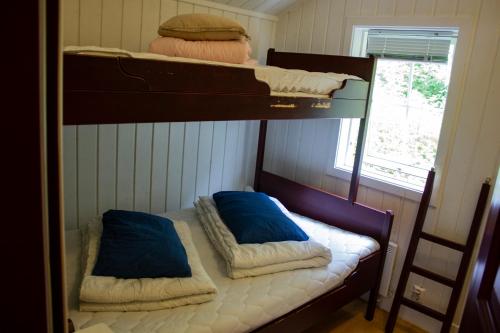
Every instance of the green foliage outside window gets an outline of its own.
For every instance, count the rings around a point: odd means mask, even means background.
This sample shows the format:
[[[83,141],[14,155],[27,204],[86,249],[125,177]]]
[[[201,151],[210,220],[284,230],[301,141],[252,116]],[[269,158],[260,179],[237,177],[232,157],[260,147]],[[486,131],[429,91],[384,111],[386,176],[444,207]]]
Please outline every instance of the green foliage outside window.
[[[412,88],[422,94],[428,101],[429,105],[439,108],[444,108],[444,106],[446,99],[448,87],[444,80],[437,77],[437,69],[433,66],[425,65],[417,62],[414,66],[414,73],[412,85]]]

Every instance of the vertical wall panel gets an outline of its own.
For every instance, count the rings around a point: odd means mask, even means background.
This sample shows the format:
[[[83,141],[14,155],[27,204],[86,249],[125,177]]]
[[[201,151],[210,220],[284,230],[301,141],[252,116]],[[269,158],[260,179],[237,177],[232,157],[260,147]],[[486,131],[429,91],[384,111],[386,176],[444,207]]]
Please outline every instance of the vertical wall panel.
[[[378,0],[363,0],[361,6],[361,15],[364,16],[373,16],[377,14],[378,2]]]
[[[327,29],[328,25],[328,17],[331,4],[331,1],[325,0],[317,0],[316,5],[315,16],[313,20],[313,30],[311,44],[311,53],[318,53],[320,54],[325,52],[326,36]]]
[[[415,0],[400,0],[396,1],[396,10],[395,12],[397,16],[409,16],[413,15],[414,6],[415,4]]]
[[[289,12],[288,16],[288,20],[286,28],[286,37],[284,46],[286,51],[296,52],[298,47],[299,35],[301,25],[302,7],[297,7],[297,8]]]
[[[227,122],[223,121],[224,122],[214,122],[214,129],[212,141],[212,156],[210,170],[209,193],[213,193],[222,190],[222,180],[223,174],[224,158],[226,139]]]
[[[290,179],[295,179],[295,172],[297,164],[297,158],[299,149],[300,137],[301,133],[302,121],[300,120],[289,120],[288,123],[287,133],[284,144],[285,144],[283,159],[284,164],[281,173],[284,176]]]
[[[258,59],[260,54],[259,51],[260,51],[259,44],[259,39],[257,39],[253,36],[259,36],[260,32],[260,19],[255,17],[250,17],[249,20],[247,33],[251,38],[250,43],[252,50],[252,57]]]
[[[286,137],[287,137],[289,121],[275,121],[275,130],[276,134],[275,141],[275,148],[273,152],[272,159],[272,163],[271,170],[276,173],[282,173],[285,167],[286,159],[285,153],[286,147]]]
[[[79,45],[80,6],[80,0],[65,0],[64,3],[62,15],[62,23],[64,27],[63,35],[63,39],[64,45]]]
[[[79,126],[77,130],[79,139],[78,140],[78,151],[77,164],[78,170],[86,170],[86,172],[78,172],[78,208],[78,218],[79,224],[86,223],[92,218],[97,215],[97,129],[97,125],[86,125],[84,126]]]
[[[208,7],[197,5],[195,5],[194,8],[194,13],[199,13],[208,14],[209,10]]]
[[[295,178],[297,182],[304,183],[308,183],[309,174],[309,170],[312,157],[312,153],[314,144],[314,137],[310,134],[314,133],[315,121],[313,120],[304,120],[302,122],[299,144],[297,159],[297,164],[295,172]]]
[[[239,121],[238,140],[236,156],[235,172],[234,183],[234,188],[241,190],[246,185],[248,185],[246,179],[246,170],[247,166],[246,161],[246,155],[251,152],[244,150],[247,148],[246,141],[247,137],[246,135],[248,130],[250,126],[244,121]]]
[[[254,176],[255,172],[256,162],[258,143],[259,130],[260,126],[260,121],[251,121],[246,123],[247,124],[246,128],[245,145],[246,143],[245,150],[246,153],[245,158],[246,181],[246,185],[254,186]]]
[[[229,121],[227,125],[225,141],[225,147],[222,177],[222,190],[228,190],[235,187],[235,175],[236,171],[233,166],[234,166],[236,159],[237,147],[238,139],[239,123],[236,121]]]
[[[246,31],[248,31],[249,25],[249,17],[247,15],[237,14],[236,17],[236,21],[237,21],[244,27]]]
[[[166,211],[166,200],[167,180],[168,164],[169,142],[169,131],[170,125],[167,123],[157,123],[153,125],[152,165],[151,174],[151,187],[150,210],[153,213],[158,213]]]
[[[435,15],[438,16],[451,16],[455,15],[457,7],[457,0],[437,0],[435,7]]]
[[[101,43],[103,46],[121,48],[121,42],[122,12],[123,0],[102,0],[102,18]]]
[[[331,138],[330,134],[338,122],[337,120],[315,120],[314,132],[306,134],[314,137],[314,142],[311,159],[309,180],[310,184],[317,187],[321,187],[323,176],[326,171],[326,167],[329,159],[328,154],[330,150]]]
[[[182,170],[184,147],[184,137],[185,123],[172,123],[170,127],[169,153],[168,158],[168,167],[167,190],[167,198],[166,210],[176,210],[180,209],[181,205],[182,174]]]
[[[280,51],[284,51],[287,38],[287,33],[286,29],[288,25],[289,13],[287,10],[286,12],[285,12],[278,16],[279,20],[279,23],[276,28],[276,40],[275,45],[277,50]]]
[[[135,137],[136,125],[130,124],[123,124],[118,125],[117,174],[116,193],[117,209],[133,210],[134,191],[135,143]]]
[[[434,0],[415,0],[415,8],[414,12],[416,16],[429,16],[433,15],[434,11]]]
[[[219,9],[215,8],[209,8],[209,14],[221,16],[223,16],[223,11]]]
[[[378,9],[377,14],[380,16],[394,16],[395,12],[395,0],[379,0]]]
[[[315,14],[317,3],[316,1],[309,1],[304,4],[302,12],[301,23],[299,35],[298,46],[298,52],[306,52],[304,53],[310,52],[311,48],[313,29],[314,22],[315,18]]]
[[[81,45],[101,45],[101,40],[100,36],[101,32],[101,22],[102,14],[101,10],[102,0],[81,0],[80,3],[80,23],[79,32],[80,34],[79,41]]]
[[[177,14],[179,15],[184,14],[188,14],[193,13],[194,9],[193,4],[188,3],[184,2],[180,2],[178,3],[178,7]]]
[[[161,0],[160,5],[160,23],[162,23],[174,16],[178,14],[177,13],[178,2],[174,0]]]
[[[460,0],[458,1],[457,10],[457,15],[462,16],[466,16],[468,15],[473,16],[477,16],[479,12],[481,1],[469,0]]]
[[[267,171],[272,171],[272,167],[274,154],[274,150],[276,149],[275,137],[276,137],[275,123],[277,123],[274,121],[267,121],[266,143],[264,152],[264,156],[263,169]]]
[[[209,191],[210,169],[210,164],[212,157],[212,144],[214,128],[214,122],[201,122],[200,126],[198,148],[198,156],[196,176],[196,190],[195,197],[204,195],[208,195]]]
[[[101,214],[110,209],[116,208],[116,171],[117,137],[117,125],[99,125],[98,128],[98,213]]]
[[[345,1],[345,12],[344,12],[346,16],[356,16],[360,15],[361,11],[361,8],[362,0],[349,0]],[[385,1],[383,0],[378,0],[381,1]]]
[[[260,20],[260,26],[259,35],[260,37],[258,41],[258,51],[257,58],[260,64],[266,64],[267,54],[268,49],[274,47],[273,42],[273,28],[274,26],[272,22],[267,20]]]
[[[144,0],[143,2],[141,23],[141,52],[147,52],[150,43],[153,39],[157,37],[157,32],[159,24],[160,18],[160,0]]]
[[[134,192],[134,210],[149,212],[150,206],[151,177],[152,149],[152,134],[153,124],[137,124],[136,127],[135,159]]]
[[[130,51],[139,52],[141,48],[141,36],[142,14],[142,0],[123,0],[123,4],[122,35],[122,48]]]
[[[182,178],[181,201],[181,208],[193,207],[192,206],[195,199],[197,170],[196,170],[198,155],[198,147],[200,123],[198,122],[191,122],[185,124],[184,150],[183,159]]]
[[[341,45],[344,32],[344,13],[346,9],[346,0],[340,0],[331,2],[328,23],[327,28],[327,32],[325,46],[325,50],[327,54],[340,54],[341,50]]]
[[[233,12],[228,11],[224,11],[223,14],[223,16],[231,19],[236,20],[237,16],[237,14]]]
[[[77,157],[78,153],[77,138],[77,126],[65,126],[63,132],[63,148],[64,182],[64,203],[65,212],[64,210],[65,225],[67,229],[76,229],[78,226],[78,191],[77,187],[78,165]]]

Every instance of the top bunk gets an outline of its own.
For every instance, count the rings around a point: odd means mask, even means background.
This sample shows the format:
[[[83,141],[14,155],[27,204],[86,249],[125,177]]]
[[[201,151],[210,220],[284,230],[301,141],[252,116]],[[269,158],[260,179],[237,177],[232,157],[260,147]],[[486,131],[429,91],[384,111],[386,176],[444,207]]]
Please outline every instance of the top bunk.
[[[64,56],[63,85],[63,121],[65,125],[200,121],[217,120],[255,120],[333,118],[365,118],[375,59],[340,56],[277,52],[273,48],[268,51],[267,65],[274,67],[236,65],[141,53],[134,53],[116,49],[74,47],[66,49]]]

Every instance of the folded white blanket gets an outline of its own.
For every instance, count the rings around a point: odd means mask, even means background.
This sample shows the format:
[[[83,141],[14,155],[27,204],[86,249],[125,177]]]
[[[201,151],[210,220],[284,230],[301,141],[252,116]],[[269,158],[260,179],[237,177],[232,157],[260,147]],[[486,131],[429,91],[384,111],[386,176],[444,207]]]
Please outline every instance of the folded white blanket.
[[[192,272],[192,277],[186,278],[157,278],[123,279],[112,277],[91,275],[97,259],[102,231],[102,223],[99,219],[90,222],[88,226],[86,250],[87,254],[83,279],[80,291],[80,311],[143,311],[156,310],[190,304],[196,304],[212,300],[216,293],[216,287],[204,269],[192,241],[190,230],[186,223],[182,221],[174,221],[174,226],[185,249]]]
[[[221,219],[218,213],[214,201],[209,197],[201,197],[195,204],[201,222],[209,238],[215,247],[225,260],[228,274],[231,278],[237,278],[260,275],[303,268],[319,267],[327,265],[331,260],[331,253],[330,249],[311,239],[303,242],[294,241],[276,242],[271,242],[260,244],[238,244],[234,236]],[[278,205],[287,216],[293,220],[295,218],[280,204]]]

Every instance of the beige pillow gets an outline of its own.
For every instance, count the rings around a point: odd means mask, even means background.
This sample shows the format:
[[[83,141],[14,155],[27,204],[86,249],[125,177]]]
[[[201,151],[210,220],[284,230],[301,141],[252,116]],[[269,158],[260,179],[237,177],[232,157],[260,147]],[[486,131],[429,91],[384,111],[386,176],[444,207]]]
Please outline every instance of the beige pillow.
[[[183,15],[179,15],[172,18],[160,25],[158,32],[160,36],[179,38],[186,40],[237,40],[248,37],[244,28],[236,21],[223,17],[205,14],[187,14]]]

